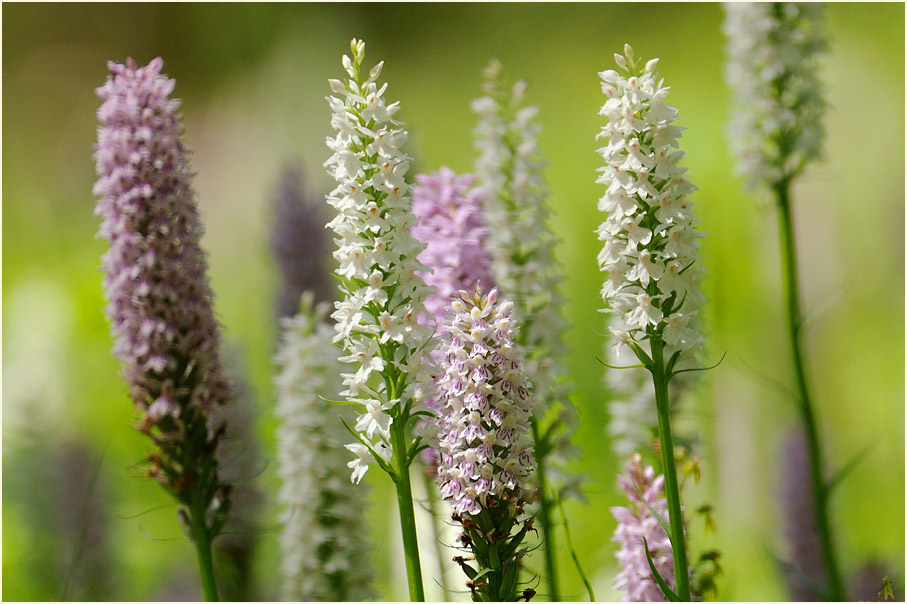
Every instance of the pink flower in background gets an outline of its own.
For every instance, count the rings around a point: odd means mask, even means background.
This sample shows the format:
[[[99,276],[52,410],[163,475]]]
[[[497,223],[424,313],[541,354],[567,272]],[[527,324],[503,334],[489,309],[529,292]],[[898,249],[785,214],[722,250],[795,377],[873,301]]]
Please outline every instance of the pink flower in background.
[[[618,482],[630,501],[630,506],[610,508],[618,523],[612,541],[622,544],[616,556],[621,567],[613,586],[625,591],[621,601],[643,602],[666,601],[652,574],[646,556],[644,538],[656,568],[671,590],[675,589],[673,550],[667,534],[637,493],[637,489],[649,505],[668,523],[667,504],[664,494],[664,475],[655,476],[654,469],[650,466],[643,468],[640,455],[632,454],[628,461],[623,475],[618,475]]]
[[[471,188],[476,178],[471,174],[459,175],[445,166],[438,171],[430,174],[416,175],[416,184],[413,188],[413,212],[419,219],[418,225],[411,228],[412,236],[426,244],[425,250],[418,256],[418,260],[433,271],[417,273],[435,290],[425,299],[426,313],[420,314],[419,323],[435,330],[444,321],[447,308],[459,290],[474,291],[478,285],[488,289],[495,285],[491,267],[491,255],[487,247],[488,232],[482,207],[482,189]],[[423,450],[422,459],[430,474],[435,477],[438,460],[436,448]],[[436,347],[431,353],[436,364],[440,364],[446,352]],[[431,410],[439,410],[435,396],[428,396],[425,402]],[[430,441],[435,442],[434,436],[429,434]],[[444,334],[436,333],[439,338]]]
[[[412,235],[427,245],[418,260],[434,272],[418,272],[427,284],[437,289],[424,300],[428,315],[420,315],[419,322],[433,328],[444,319],[445,310],[459,290],[474,291],[479,283],[487,291],[495,285],[491,269],[491,256],[487,246],[488,231],[482,209],[482,189],[472,188],[476,178],[471,174],[459,175],[445,166],[437,172],[417,175],[413,193],[413,212],[419,219],[419,224],[412,229]]]

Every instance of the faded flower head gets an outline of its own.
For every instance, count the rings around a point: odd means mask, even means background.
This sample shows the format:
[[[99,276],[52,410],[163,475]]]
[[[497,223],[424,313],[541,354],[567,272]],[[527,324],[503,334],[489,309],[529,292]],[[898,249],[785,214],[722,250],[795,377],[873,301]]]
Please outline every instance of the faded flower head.
[[[678,110],[664,102],[669,90],[658,77],[656,58],[639,67],[628,45],[627,56],[614,55],[622,74],[612,70],[601,71],[602,89],[608,99],[599,113],[609,120],[596,138],[607,138],[608,144],[598,150],[606,162],[597,181],[607,187],[597,206],[608,215],[597,231],[604,246],[598,256],[599,268],[609,274],[601,292],[610,312],[621,318],[618,325],[610,328],[616,338],[615,346],[637,347],[650,336],[660,336],[666,343],[666,357],[690,358],[698,349],[704,340],[691,325],[702,301],[694,277],[700,273],[698,252],[700,233],[693,229],[696,219],[686,195],[696,189],[682,176],[686,170],[678,165],[684,153],[677,147],[682,128],[673,125]]]
[[[445,323],[447,356],[441,365],[441,375],[437,383],[440,395],[440,406],[437,429],[441,459],[438,471],[442,497],[450,502],[457,513],[475,515],[503,500],[516,505],[528,498],[528,478],[535,468],[530,422],[533,405],[531,386],[522,369],[522,354],[514,342],[516,327],[511,317],[512,301],[498,302],[498,289],[492,289],[488,294],[460,292],[459,297],[451,303],[449,320]]]
[[[313,307],[313,293],[305,292],[299,314],[282,320],[282,337],[276,360],[279,372],[275,380],[278,395],[276,413],[282,423],[276,432],[278,441],[278,473],[282,481],[278,497],[287,520],[280,538],[283,557],[284,595],[291,601],[360,601],[374,597],[370,587],[372,577],[363,521],[366,501],[361,491],[346,478],[347,455],[343,443],[348,436],[340,421],[344,411],[322,399],[333,399],[341,388],[340,372],[341,366],[336,357],[336,348],[331,342],[333,331],[323,320],[329,309],[325,302]]]
[[[783,459],[781,476],[783,521],[784,533],[789,546],[789,561],[785,571],[785,578],[794,601],[819,601],[824,599],[823,589],[827,584],[827,571],[823,561],[813,493],[811,485],[811,469],[805,433],[803,429],[798,427],[790,432],[783,444]]]
[[[640,454],[632,454],[628,461],[623,475],[618,475],[618,483],[630,501],[629,507],[614,507],[610,510],[618,522],[612,541],[620,544],[620,548],[616,555],[621,569],[613,585],[623,591],[622,601],[641,602],[666,601],[651,572],[646,555],[646,543],[656,569],[671,589],[675,590],[673,551],[669,537],[642,499],[668,523],[667,501],[664,496],[664,475],[655,476],[654,469],[650,466],[643,468]]]
[[[819,55],[829,49],[825,28],[825,6],[821,3],[799,3],[778,2],[774,3],[725,3],[726,18],[723,29],[728,39],[726,76],[734,94],[734,106],[730,126],[730,139],[739,163],[738,168],[748,177],[750,186],[775,186],[799,173],[809,161],[820,158],[825,133],[822,121],[827,105],[823,97],[823,86],[818,76]]]
[[[434,328],[444,320],[444,314],[452,299],[461,290],[473,291],[479,283],[487,289],[493,286],[494,280],[490,268],[491,260],[486,243],[488,235],[482,208],[482,190],[473,187],[475,176],[470,174],[458,175],[448,167],[442,167],[437,173],[417,175],[413,193],[413,213],[420,221],[412,230],[412,235],[427,246],[418,259],[432,271],[419,273],[429,286],[434,286],[435,291],[424,300],[427,313],[418,319],[427,326]]]
[[[299,312],[300,297],[304,291],[314,292],[316,302],[334,300],[336,290],[331,280],[328,266],[329,254],[329,242],[324,226],[325,220],[323,203],[309,195],[305,190],[300,167],[287,167],[281,175],[272,202],[273,220],[271,232],[270,248],[281,274],[280,284],[276,303],[278,318],[291,317]]]
[[[434,290],[425,300],[426,313],[419,316],[419,323],[433,329],[437,338],[447,309],[453,298],[461,290],[474,291],[478,285],[489,289],[495,284],[491,269],[491,257],[487,246],[488,232],[483,211],[481,189],[473,187],[475,176],[470,174],[458,175],[448,167],[442,167],[437,173],[417,175],[413,193],[413,212],[420,222],[412,228],[412,235],[427,246],[417,259],[432,270],[418,273]],[[422,461],[430,475],[436,475],[438,452],[431,447],[422,452]],[[445,352],[439,348],[433,348],[431,355],[436,365],[442,361]],[[436,396],[427,396],[424,403],[433,411],[438,411]],[[426,422],[421,428],[432,441],[431,424]]]
[[[558,290],[562,272],[553,253],[557,242],[549,225],[550,211],[547,205],[548,190],[543,177],[546,162],[537,143],[541,128],[537,118],[538,106],[524,106],[527,83],[521,80],[512,86],[505,86],[500,62],[492,60],[483,72],[483,96],[471,104],[478,117],[474,143],[481,154],[476,163],[476,172],[485,193],[484,203],[489,227],[488,246],[491,252],[493,274],[502,296],[514,300],[513,318],[521,327],[518,343],[526,353],[525,369],[535,385],[536,403],[534,418],[540,433],[551,435],[551,442],[538,445],[555,464],[539,457],[539,463],[545,465],[548,478],[559,491],[570,481],[562,475],[562,466],[576,452],[569,443],[577,420],[569,398],[572,386],[560,361],[567,349],[562,338],[568,327],[563,315],[563,298]]]
[[[421,402],[429,377],[428,366],[432,330],[416,321],[425,310],[424,302],[431,290],[418,275],[428,269],[416,259],[426,247],[410,234],[417,221],[411,213],[406,175],[410,159],[400,149],[408,134],[394,118],[400,103],[385,104],[384,94],[388,85],[376,85],[383,63],[376,65],[365,78],[361,70],[365,43],[352,41],[353,58],[344,55],[343,64],[350,78],[345,82],[329,80],[335,96],[328,97],[336,135],[326,141],[333,154],[324,165],[339,184],[326,198],[338,214],[327,225],[335,232],[338,249],[333,253],[340,266],[335,271],[341,278],[340,289],[344,299],[335,304],[336,338],[348,354],[339,360],[352,364],[356,371],[343,374],[345,390],[340,394],[366,408],[355,427],[375,453],[359,442],[349,447],[361,460],[353,471],[357,481],[380,449],[387,444],[392,421],[416,410],[408,404]]]

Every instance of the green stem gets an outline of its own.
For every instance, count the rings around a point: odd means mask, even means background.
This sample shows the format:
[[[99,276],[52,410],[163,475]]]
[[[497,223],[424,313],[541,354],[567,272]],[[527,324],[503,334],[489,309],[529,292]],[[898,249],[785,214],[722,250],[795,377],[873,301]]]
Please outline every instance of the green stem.
[[[544,554],[546,574],[546,582],[549,592],[548,597],[550,601],[560,601],[555,555],[556,549],[555,545],[554,530],[551,519],[552,502],[548,495],[544,456],[539,456],[536,473],[539,487],[539,508],[538,517],[542,531],[542,546]],[[531,424],[534,442],[538,443],[540,437],[538,424],[535,418],[531,419]]]
[[[408,460],[408,451],[406,433],[406,418],[394,418],[391,428],[393,455],[397,465],[397,474],[395,483],[397,494],[409,590],[411,601],[424,601],[424,595],[419,554]]]
[[[441,526],[439,525],[437,507],[437,487],[432,479],[427,472],[421,472],[423,477],[432,525],[439,574],[438,581],[446,599],[448,591],[445,575],[445,567],[443,563],[443,559],[445,554],[442,544]]]
[[[691,601],[686,548],[674,451],[670,419],[670,406],[668,392],[668,380],[665,372],[664,353],[664,343],[660,335],[653,334],[650,339],[653,365],[652,373],[655,391],[659,433],[665,481],[665,491],[668,507],[675,572],[677,595],[684,601]]]
[[[215,579],[212,551],[212,539],[204,519],[205,513],[204,504],[199,497],[193,495],[190,516],[192,538],[195,544],[198,558],[201,579],[205,600],[211,602],[219,601],[218,591]]]
[[[834,601],[845,601],[845,594],[839,568],[836,560],[828,513],[829,495],[823,476],[823,465],[818,428],[811,396],[800,338],[803,319],[800,302],[798,268],[793,214],[790,203],[789,180],[784,180],[773,187],[779,210],[779,226],[782,255],[787,321],[799,397],[799,408],[806,433],[811,471],[811,487],[813,491],[814,509],[821,551],[829,582],[827,597]]]

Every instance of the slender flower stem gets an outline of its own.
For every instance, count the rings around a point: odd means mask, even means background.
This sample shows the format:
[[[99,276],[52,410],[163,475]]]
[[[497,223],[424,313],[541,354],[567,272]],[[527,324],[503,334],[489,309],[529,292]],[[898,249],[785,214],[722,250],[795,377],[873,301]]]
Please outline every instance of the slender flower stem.
[[[691,601],[687,557],[673,443],[673,439],[670,422],[670,408],[668,392],[668,379],[665,372],[664,353],[664,343],[660,335],[654,335],[650,338],[653,366],[653,377],[655,392],[660,442],[665,480],[665,493],[667,501],[677,589],[677,595],[684,601]]]
[[[406,424],[405,418],[398,418],[391,424],[391,430],[393,457],[397,464],[395,482],[397,494],[410,597],[411,601],[424,601],[424,595],[419,554],[408,459]]]
[[[441,526],[439,526],[437,504],[438,500],[437,495],[437,487],[435,482],[424,470],[422,473],[426,494],[426,498],[431,519],[433,536],[435,547],[435,554],[437,558],[439,574],[437,580],[446,599],[448,591],[445,575],[445,567],[443,563],[444,553],[441,538]]]
[[[212,538],[206,525],[204,517],[205,513],[204,502],[200,497],[194,496],[192,503],[190,516],[192,538],[195,544],[198,558],[200,574],[205,600],[209,602],[218,602],[219,598],[215,578],[212,553]]]
[[[800,410],[807,438],[816,522],[822,555],[828,575],[828,597],[834,601],[842,601],[846,599],[834,549],[828,511],[828,493],[823,476],[823,465],[818,428],[807,378],[800,337],[803,320],[800,302],[798,268],[793,214],[790,202],[790,183],[786,178],[773,188],[779,211],[779,224],[788,328],[796,376]]]
[[[547,481],[545,471],[544,456],[538,456],[537,478],[539,487],[539,510],[537,516],[542,528],[543,548],[546,572],[546,582],[549,592],[548,597],[550,601],[560,601],[555,554],[556,549],[554,535],[554,530],[551,520],[551,512],[554,504],[547,492]],[[532,417],[531,424],[534,442],[538,445],[541,437],[537,419]]]

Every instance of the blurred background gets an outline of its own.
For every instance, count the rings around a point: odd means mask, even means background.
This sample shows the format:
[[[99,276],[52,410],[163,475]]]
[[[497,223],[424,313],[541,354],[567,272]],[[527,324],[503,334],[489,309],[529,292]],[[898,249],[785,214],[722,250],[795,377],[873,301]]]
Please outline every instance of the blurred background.
[[[596,209],[600,91],[597,72],[613,66],[612,54],[629,41],[640,58],[661,57],[660,67],[685,130],[681,142],[703,231],[705,362],[726,361],[700,378],[679,420],[687,432],[700,434],[703,480],[685,489],[687,507],[712,503],[718,533],[705,536],[700,522],[691,527],[692,552],[721,549],[720,599],[777,600],[790,597],[772,559],[789,555],[782,526],[781,486],[787,467],[783,444],[798,419],[792,399],[777,386],[792,380],[782,309],[776,216],[766,199],[743,191],[725,137],[729,95],[723,80],[722,8],[714,4],[3,4],[3,22],[3,327],[2,440],[3,600],[179,600],[200,598],[195,558],[166,493],[136,469],[151,443],[131,427],[133,415],[104,318],[99,259],[107,244],[98,239],[93,196],[96,89],[107,77],[106,60],[165,58],[164,72],[176,79],[206,232],[212,282],[235,377],[246,380],[250,433],[245,481],[260,491],[247,502],[256,522],[244,530],[252,555],[227,569],[249,599],[276,599],[280,582],[273,373],[277,272],[267,247],[271,202],[283,167],[299,161],[307,190],[317,198],[333,186],[321,165],[328,156],[328,77],[342,77],[340,58],[354,35],[367,41],[367,65],[384,59],[389,101],[400,100],[416,170],[471,170],[474,160],[470,101],[480,95],[480,70],[492,56],[501,60],[509,77],[529,80],[528,102],[539,105],[554,221],[569,321],[567,366],[577,386],[579,471],[585,473],[587,502],[566,504],[576,549],[602,601],[616,598],[612,506],[625,504],[614,478],[623,465],[606,438],[608,392],[596,357],[605,346],[595,227],[603,219]],[[806,342],[828,462],[838,469],[865,450],[865,455],[834,494],[832,515],[841,565],[853,581],[866,574],[869,587],[854,597],[873,600],[884,574],[890,574],[902,599],[905,543],[904,352],[904,4],[830,4],[831,51],[822,63],[829,98],[827,161],[806,171],[794,192],[805,306],[811,318]],[[378,590],[387,601],[407,598],[392,485],[384,474],[369,471],[370,525]],[[582,584],[564,547],[558,553],[565,599],[584,599]],[[432,563],[423,563],[428,598],[440,598]],[[447,582],[461,587],[463,578],[454,569]]]

